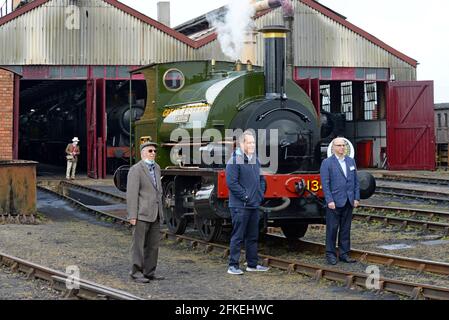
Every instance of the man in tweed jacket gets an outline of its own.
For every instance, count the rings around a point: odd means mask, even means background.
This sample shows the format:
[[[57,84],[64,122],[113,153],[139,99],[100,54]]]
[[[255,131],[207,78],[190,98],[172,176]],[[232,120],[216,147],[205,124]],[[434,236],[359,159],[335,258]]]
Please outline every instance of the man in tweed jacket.
[[[162,207],[162,200],[161,171],[159,166],[155,161],[157,144],[152,142],[147,142],[140,146],[142,160],[130,168],[128,175],[126,196],[127,204],[128,219],[133,228],[133,238],[131,248],[131,254],[132,268],[130,274],[134,281],[141,283],[147,283],[151,280],[162,280],[163,278],[155,275],[157,263],[160,237],[160,218],[163,214]]]

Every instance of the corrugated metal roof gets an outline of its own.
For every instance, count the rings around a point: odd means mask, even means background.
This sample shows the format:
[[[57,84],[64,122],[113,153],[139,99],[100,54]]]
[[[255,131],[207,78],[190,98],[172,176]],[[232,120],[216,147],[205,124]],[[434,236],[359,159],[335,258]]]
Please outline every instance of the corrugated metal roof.
[[[321,8],[319,4],[313,1],[304,0],[294,2],[295,17],[294,22],[294,65],[306,67],[358,67],[389,68],[391,73],[395,75],[397,80],[405,81],[416,80],[416,61],[402,54],[360,29],[352,25],[341,16],[325,8]],[[256,18],[255,22],[257,28],[274,24],[283,24],[282,9],[274,9]],[[256,65],[263,65],[263,42],[261,36],[257,34]],[[218,41],[214,40],[215,45],[209,44],[208,49],[202,47],[200,51],[207,50],[212,47],[218,46]],[[219,59],[223,59],[223,57],[210,56]]]
[[[202,42],[195,41],[180,33],[134,10],[115,0],[80,0],[76,2],[79,9],[79,28],[68,19],[73,13],[69,6],[74,4],[72,0],[36,0],[0,19],[0,43],[9,44],[0,46],[0,65],[95,65],[99,64],[116,65],[143,65],[153,62],[159,62],[195,59],[196,49]]]
[[[25,65],[29,64],[58,65],[94,65],[98,64],[119,65],[144,65],[150,63],[179,60],[210,59],[229,60],[221,50],[215,33],[203,34],[196,41],[170,28],[115,0],[80,0],[76,2],[80,8],[80,29],[70,30],[66,27],[67,7],[74,2],[70,0],[36,0],[0,19],[0,42],[9,44],[0,48],[0,65]],[[312,0],[294,1],[295,13],[294,33],[295,45],[295,66],[337,66],[390,68],[398,80],[416,80],[416,61],[390,47],[376,38],[346,21],[344,17]],[[283,24],[281,9],[263,11],[256,19],[257,26],[262,27],[269,24]],[[256,64],[263,65],[262,42],[259,34]]]

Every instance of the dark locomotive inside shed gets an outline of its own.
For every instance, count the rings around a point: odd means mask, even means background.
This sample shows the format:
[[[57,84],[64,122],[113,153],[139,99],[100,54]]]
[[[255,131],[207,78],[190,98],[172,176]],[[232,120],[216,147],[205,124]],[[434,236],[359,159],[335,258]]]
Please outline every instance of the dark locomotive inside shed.
[[[134,80],[130,91],[130,80],[105,80],[104,97],[104,109],[102,108],[103,100],[100,90],[93,94],[88,94],[88,85],[85,80],[22,80],[20,85],[19,154],[19,158],[24,159],[38,161],[43,171],[65,172],[63,168],[66,164],[65,149],[74,137],[78,137],[80,141],[81,154],[78,163],[78,172],[82,174],[87,172],[88,166],[88,158],[106,157],[106,174],[113,173],[118,166],[129,163],[130,123],[130,117],[134,120],[143,114],[146,96],[146,87],[144,81]],[[94,125],[96,136],[102,136],[102,131],[106,132],[106,146],[101,154],[94,154],[98,148],[93,141],[89,141],[88,134],[89,122]],[[95,119],[88,119],[88,108]]]

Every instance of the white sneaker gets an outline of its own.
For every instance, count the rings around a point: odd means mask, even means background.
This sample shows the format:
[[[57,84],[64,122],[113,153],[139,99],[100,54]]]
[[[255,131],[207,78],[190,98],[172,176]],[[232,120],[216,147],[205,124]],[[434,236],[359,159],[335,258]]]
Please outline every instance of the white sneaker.
[[[242,275],[243,273],[244,272],[240,269],[233,266],[229,267],[227,272],[228,274],[237,275]]]
[[[257,265],[255,268],[247,267],[246,266],[246,271],[251,272],[265,272],[269,270],[271,268],[260,265]]]

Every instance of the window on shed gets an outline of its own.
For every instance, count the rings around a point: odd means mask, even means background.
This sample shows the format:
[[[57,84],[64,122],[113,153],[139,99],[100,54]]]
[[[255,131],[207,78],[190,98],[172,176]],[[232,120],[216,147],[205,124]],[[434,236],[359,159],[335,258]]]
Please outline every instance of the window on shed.
[[[331,108],[330,110],[330,85],[328,84],[324,85],[321,85],[320,88],[321,104],[321,108],[325,111],[330,112]]]
[[[444,113],[444,126],[447,127],[448,127],[448,118],[447,113]]]
[[[442,124],[441,119],[441,113],[439,113],[437,114],[438,122],[438,126],[440,129]]]
[[[352,88],[352,82],[344,82],[342,83],[341,84],[341,112],[345,114],[347,122],[348,121],[352,121],[353,119],[353,109]]]
[[[377,86],[376,82],[365,82],[364,87],[364,120],[377,120],[378,118],[377,101]]]

